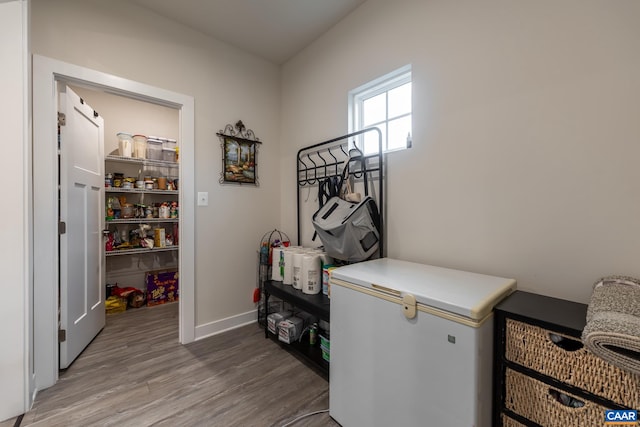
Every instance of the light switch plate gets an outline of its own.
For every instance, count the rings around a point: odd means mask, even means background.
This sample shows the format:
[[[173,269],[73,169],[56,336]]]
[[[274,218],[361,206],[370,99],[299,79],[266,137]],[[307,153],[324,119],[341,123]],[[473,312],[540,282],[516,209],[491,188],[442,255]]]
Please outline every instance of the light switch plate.
[[[197,197],[197,205],[200,206],[208,206],[208,192],[198,192]]]

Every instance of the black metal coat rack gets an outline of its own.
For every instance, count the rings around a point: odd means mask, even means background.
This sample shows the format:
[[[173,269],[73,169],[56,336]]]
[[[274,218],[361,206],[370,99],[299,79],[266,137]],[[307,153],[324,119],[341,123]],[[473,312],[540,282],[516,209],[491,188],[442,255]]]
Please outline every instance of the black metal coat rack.
[[[299,245],[301,240],[301,190],[305,188],[317,187],[319,191],[325,186],[334,184],[341,185],[343,179],[353,178],[357,181],[365,182],[365,186],[372,185],[374,181],[378,180],[378,188],[376,200],[378,205],[380,221],[379,257],[383,257],[383,210],[384,205],[383,190],[383,165],[384,155],[382,149],[382,133],[378,128],[374,127],[354,132],[302,148],[297,152],[297,239]],[[378,144],[377,153],[368,155],[363,154],[356,144],[356,140],[364,140],[364,135],[371,133],[377,134]],[[354,158],[354,150],[358,152]],[[366,186],[364,192],[369,192]]]

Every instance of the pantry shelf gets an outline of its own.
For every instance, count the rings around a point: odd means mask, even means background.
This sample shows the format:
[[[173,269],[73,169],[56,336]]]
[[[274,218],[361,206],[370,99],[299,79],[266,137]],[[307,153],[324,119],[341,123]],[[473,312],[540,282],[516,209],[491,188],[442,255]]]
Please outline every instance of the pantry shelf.
[[[113,187],[109,187],[104,190],[108,193],[118,193],[141,194],[179,194],[179,191],[175,190],[166,190],[132,189],[126,189]]]
[[[109,251],[105,251],[105,256],[107,257],[123,255],[131,255],[140,254],[161,252],[172,251],[177,251],[179,248],[179,246],[175,245],[170,247],[158,248],[151,248],[153,249],[146,248],[124,249]]]
[[[117,149],[107,148],[104,158],[105,185],[104,192],[105,218],[104,237],[105,283],[125,283],[142,291],[146,296],[148,305],[177,298],[177,294],[171,297],[178,288],[177,274],[180,266],[179,229],[181,221],[179,217],[180,199],[180,166],[177,156],[178,152],[177,141],[172,139],[119,132]],[[163,273],[171,274],[176,286],[171,290],[148,278]]]
[[[150,223],[176,223],[180,220],[177,218],[130,218],[128,219],[115,219],[105,221],[109,224],[129,224]]]
[[[175,162],[160,160],[139,159],[139,158],[124,157],[112,155],[107,155],[104,160],[115,162],[131,164],[162,167],[177,168],[179,167],[179,163]]]

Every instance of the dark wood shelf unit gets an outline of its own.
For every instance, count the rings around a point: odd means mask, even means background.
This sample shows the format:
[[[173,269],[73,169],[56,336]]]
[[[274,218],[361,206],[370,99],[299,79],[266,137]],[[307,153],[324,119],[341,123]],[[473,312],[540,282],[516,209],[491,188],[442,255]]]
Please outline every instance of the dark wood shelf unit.
[[[581,341],[582,331],[586,324],[586,316],[588,305],[522,291],[516,291],[495,307],[494,356],[493,389],[493,426],[502,426],[502,413],[527,426],[535,426],[539,425],[510,410],[506,407],[505,403],[509,393],[506,389],[505,377],[507,369],[517,372],[541,382],[557,390],[571,394],[588,402],[592,402],[609,409],[626,409],[625,407],[595,394],[514,362],[507,359],[506,355],[507,335],[506,326],[509,319],[538,327],[553,333],[560,333],[573,338],[577,341]],[[578,360],[572,362],[569,355],[566,362],[580,364]]]
[[[579,303],[536,294],[523,291],[516,291],[509,297],[496,306],[496,310],[507,314],[512,318],[520,320],[532,322],[546,328],[553,328],[568,335],[576,337],[580,337],[586,323],[587,305]]]

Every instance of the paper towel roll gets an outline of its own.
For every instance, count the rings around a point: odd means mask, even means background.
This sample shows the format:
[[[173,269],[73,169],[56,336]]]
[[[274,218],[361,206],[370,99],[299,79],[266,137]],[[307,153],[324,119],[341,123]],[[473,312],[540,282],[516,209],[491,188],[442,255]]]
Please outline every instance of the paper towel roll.
[[[271,281],[283,281],[284,275],[284,257],[285,247],[277,247],[272,249]]]
[[[306,253],[303,252],[293,252],[293,262],[292,260],[293,267],[293,279],[292,284],[293,288],[298,289],[302,289],[302,283],[301,279],[303,259]]]
[[[287,248],[284,252],[284,261],[283,284],[286,285],[293,285],[293,256],[296,251],[292,248]]]
[[[303,258],[301,280],[303,294],[316,294],[320,292],[321,288],[321,256],[317,253],[313,253],[309,254],[305,254]]]

